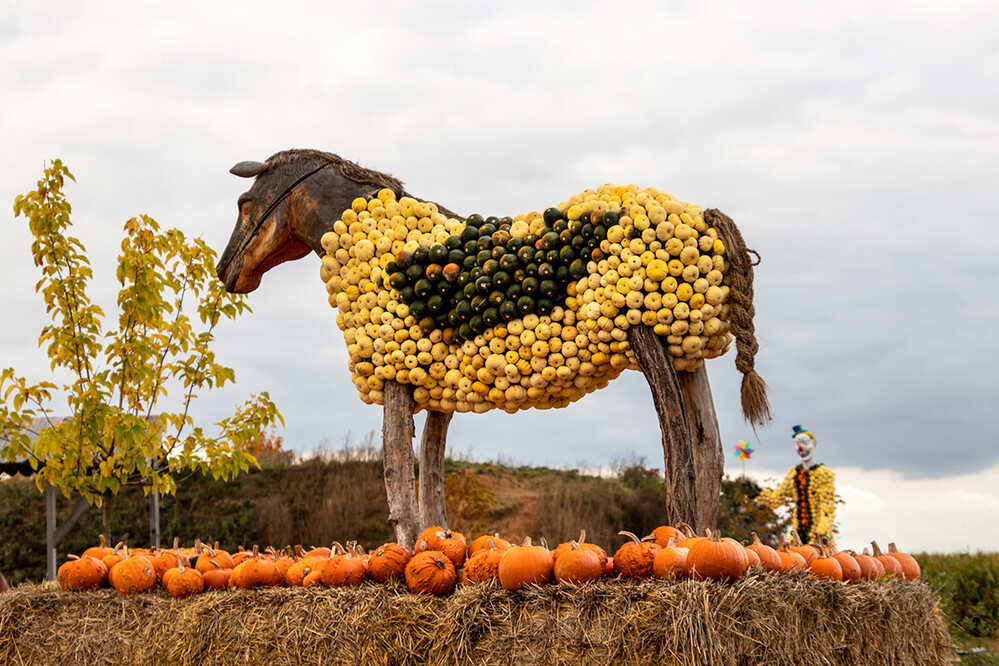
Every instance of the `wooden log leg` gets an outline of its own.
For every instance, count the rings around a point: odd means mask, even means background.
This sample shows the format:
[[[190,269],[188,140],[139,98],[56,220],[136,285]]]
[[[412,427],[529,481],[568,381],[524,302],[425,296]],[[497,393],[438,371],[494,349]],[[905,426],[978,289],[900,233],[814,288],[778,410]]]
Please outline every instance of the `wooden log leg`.
[[[666,498],[666,523],[674,525],[682,521],[692,525],[697,521],[697,501],[693,453],[688,419],[677,373],[663,345],[664,340],[648,326],[639,325],[628,328],[628,340],[651,390],[662,433]]]
[[[453,414],[433,411],[428,411],[421,441],[419,460],[419,507],[422,529],[437,525],[448,528],[445,501],[444,483],[445,475],[445,455],[447,430]]]
[[[697,513],[696,522],[692,524],[700,535],[707,528],[715,530],[717,526],[721,482],[724,471],[724,452],[706,369],[704,365],[694,372],[678,372],[679,379],[688,416],[692,440],[697,502]]]
[[[415,403],[408,387],[389,380],[384,386],[383,446],[382,452],[385,482],[389,509],[388,521],[394,526],[396,542],[412,550],[419,531],[419,518],[416,495],[414,467],[413,440],[415,432],[413,417]]]

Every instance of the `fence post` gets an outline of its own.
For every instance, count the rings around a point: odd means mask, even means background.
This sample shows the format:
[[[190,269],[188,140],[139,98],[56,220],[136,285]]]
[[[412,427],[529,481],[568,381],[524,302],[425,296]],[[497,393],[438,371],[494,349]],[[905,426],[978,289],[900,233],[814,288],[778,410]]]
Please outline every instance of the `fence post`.
[[[46,481],[45,488],[46,522],[46,560],[47,564],[46,573],[46,581],[55,581],[57,572],[56,565],[56,488]]]

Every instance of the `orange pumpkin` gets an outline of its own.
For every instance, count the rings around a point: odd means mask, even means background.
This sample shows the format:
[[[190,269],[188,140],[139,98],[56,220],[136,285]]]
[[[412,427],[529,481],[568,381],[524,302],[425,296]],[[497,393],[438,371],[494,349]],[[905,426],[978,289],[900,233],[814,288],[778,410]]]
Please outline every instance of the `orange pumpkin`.
[[[157,584],[155,569],[149,559],[142,555],[133,555],[129,553],[127,546],[123,546],[123,559],[114,565],[109,575],[112,584],[117,591],[123,594],[131,594],[142,593],[152,590]]]
[[[678,544],[675,537],[671,537],[655,556],[653,562],[653,573],[657,578],[668,579],[681,579],[688,577],[688,561],[689,549]]]
[[[586,533],[585,529],[581,529],[579,538],[575,542],[571,541],[560,544],[553,552],[553,556],[555,561],[565,552],[573,548],[573,542],[577,545],[579,549],[590,550],[596,553],[602,569],[606,568],[607,555],[603,548],[595,544],[586,542]]]
[[[415,554],[406,565],[404,574],[409,591],[413,593],[425,593],[441,596],[452,592],[457,582],[457,574],[452,560],[440,551],[422,551]]]
[[[96,589],[107,582],[108,574],[108,569],[101,560],[90,556],[77,557],[76,555],[69,555],[67,561],[60,566],[57,572],[57,580],[61,588],[65,590]]]
[[[417,538],[415,550],[420,551],[425,550],[442,552],[449,557],[456,568],[461,567],[464,563],[467,556],[467,546],[465,537],[460,533],[445,529],[439,526],[434,526],[424,530]]]
[[[357,585],[363,582],[367,575],[365,568],[365,561],[362,556],[363,551],[359,552],[356,542],[349,542],[347,549],[339,544],[335,544],[339,553],[328,559],[323,567],[321,578],[324,585],[331,587]]]
[[[808,569],[816,578],[843,581],[843,573],[841,564],[837,559],[831,556],[827,550],[823,549],[818,557],[813,558],[808,564]]]
[[[169,570],[171,574],[166,580],[165,588],[175,598],[184,598],[193,594],[199,594],[204,591],[205,583],[203,575],[196,569],[185,565],[183,557],[179,556],[175,559],[177,566]]]
[[[511,546],[510,542],[502,538],[497,534],[491,536],[487,535],[479,536],[468,544],[466,561],[479,552],[490,550],[505,550]]]
[[[848,552],[830,548],[827,540],[823,542],[829,550],[830,555],[838,561],[842,570],[842,579],[844,582],[853,583],[859,582],[862,578],[862,572],[861,567],[857,559]]]
[[[675,527],[667,525],[663,525],[655,528],[651,534],[654,538],[655,542],[662,548],[666,548],[671,538],[676,545],[685,540],[686,536],[682,531]]]
[[[405,568],[413,554],[406,548],[396,543],[386,543],[370,553],[367,565],[367,575],[377,583],[385,583],[392,579],[404,580],[405,574]]]
[[[516,591],[532,584],[543,584],[551,581],[554,575],[554,557],[542,537],[542,545],[533,545],[530,537],[526,537],[523,543],[518,546],[512,546],[504,552],[499,562],[498,575],[500,582],[504,588],[510,591]]]
[[[877,579],[878,575],[878,564],[868,553],[857,553],[853,551],[848,551],[858,565],[860,570],[860,579],[872,581]]]
[[[707,530],[707,536],[690,547],[687,559],[690,576],[696,580],[710,579],[715,580],[736,580],[744,573],[748,565],[745,549],[735,540]]]
[[[274,562],[260,553],[258,546],[254,544],[253,551],[245,551],[250,554],[241,560],[233,569],[230,578],[230,587],[235,587],[241,589],[251,589],[264,586],[275,586],[280,584],[280,571]]]
[[[214,569],[216,564],[220,569],[234,569],[236,563],[233,558],[227,551],[216,548],[212,548],[199,543],[198,557],[195,566],[200,573],[204,574]]]
[[[221,569],[217,563],[213,563],[213,569],[203,574],[202,575],[206,589],[219,590],[227,588],[232,574],[232,569]]]
[[[101,560],[106,556],[112,554],[113,550],[107,543],[103,534],[99,534],[99,545],[87,548],[80,557],[89,557]]]
[[[493,545],[492,540],[488,538],[485,551],[479,548],[476,553],[467,559],[463,571],[463,582],[474,583],[479,583],[498,578],[499,564],[503,554],[509,547],[501,548]]]
[[[797,532],[792,530],[790,534],[789,549],[793,552],[801,554],[807,564],[821,555],[819,549],[812,545],[802,543]]]
[[[797,552],[790,550],[790,546],[782,538],[781,543],[777,550],[778,555],[781,561],[781,571],[785,571],[802,570],[807,569],[808,565],[803,555]]]
[[[889,550],[888,555],[896,559],[901,566],[902,577],[908,580],[918,580],[921,576],[921,570],[918,561],[908,553],[898,551],[895,542],[889,543]]]
[[[615,570],[624,578],[648,578],[653,576],[653,561],[662,548],[654,541],[654,537],[650,535],[640,539],[635,534],[622,530],[619,534],[629,539],[616,551],[613,557]]]
[[[775,549],[763,543],[756,532],[752,532],[753,543],[746,547],[747,551],[752,552],[756,554],[762,567],[766,570],[772,572],[781,570],[781,562],[780,557]]]
[[[605,564],[601,562],[598,552],[592,549],[582,548],[576,541],[570,541],[570,548],[554,558],[553,574],[556,581],[560,583],[570,583],[579,584],[599,579],[603,574]]]
[[[884,575],[890,575],[899,578],[904,577],[902,565],[896,558],[889,554],[882,552],[876,541],[872,541],[871,545],[873,549],[873,556],[876,561],[880,562],[884,569]]]

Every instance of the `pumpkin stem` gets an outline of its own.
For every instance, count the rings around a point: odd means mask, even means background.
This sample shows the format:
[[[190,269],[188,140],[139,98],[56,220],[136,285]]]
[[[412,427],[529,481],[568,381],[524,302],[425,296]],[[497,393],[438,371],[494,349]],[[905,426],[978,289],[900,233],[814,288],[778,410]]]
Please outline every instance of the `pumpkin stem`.
[[[334,541],[332,544],[332,551],[331,556],[346,554],[347,552],[346,548],[338,541]]]
[[[179,545],[180,540],[179,536],[175,536],[174,538],[173,545],[173,549],[175,550],[179,550],[180,546]]]
[[[689,538],[697,536],[693,528],[688,524],[684,522],[679,522],[676,527],[680,531],[684,534],[685,538]]]
[[[80,557],[74,554],[70,554],[68,555],[67,556],[67,560],[78,560],[81,558]]]
[[[666,547],[667,548],[672,548],[676,547],[676,538],[675,536],[671,536],[668,541]]]
[[[177,555],[176,558],[177,567],[179,572],[183,572],[184,571],[186,567],[184,566],[183,559],[181,556]]]
[[[871,544],[873,551],[874,557],[879,557],[884,554],[881,550],[879,546],[876,541],[872,541]]]
[[[549,550],[546,539],[544,537],[540,537],[541,545],[545,550]]]
[[[890,542],[888,546],[888,552],[891,553],[897,553],[899,552],[894,542]]]
[[[103,548],[107,548],[108,546],[104,535],[103,534],[99,534],[99,547]]]
[[[638,536],[631,532],[625,531],[619,531],[618,534],[626,537],[636,543],[642,543]]]
[[[790,546],[802,546],[803,544],[797,531],[792,529],[790,532]]]
[[[294,551],[297,559],[302,559],[305,555],[305,551],[301,544],[297,544]]]
[[[762,545],[762,541],[760,539],[758,535],[754,530],[751,534],[752,535],[753,545]]]
[[[580,535],[578,540],[577,541],[578,544],[583,544],[585,541],[586,536],[586,532],[585,528],[584,528],[580,530]]]
[[[527,536],[521,545],[521,547],[528,547],[532,546],[532,540],[530,536]]]
[[[260,556],[259,548],[257,544],[254,544],[252,551],[252,557],[255,558],[259,558]]]

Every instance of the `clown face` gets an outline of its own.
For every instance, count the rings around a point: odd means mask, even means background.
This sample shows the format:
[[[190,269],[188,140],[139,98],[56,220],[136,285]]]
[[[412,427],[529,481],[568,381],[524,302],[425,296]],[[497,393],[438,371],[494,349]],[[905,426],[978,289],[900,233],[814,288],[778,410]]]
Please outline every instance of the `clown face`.
[[[817,444],[816,440],[807,433],[800,433],[794,437],[794,441],[797,453],[802,463],[806,468],[810,468],[813,464],[814,456],[814,451]]]

